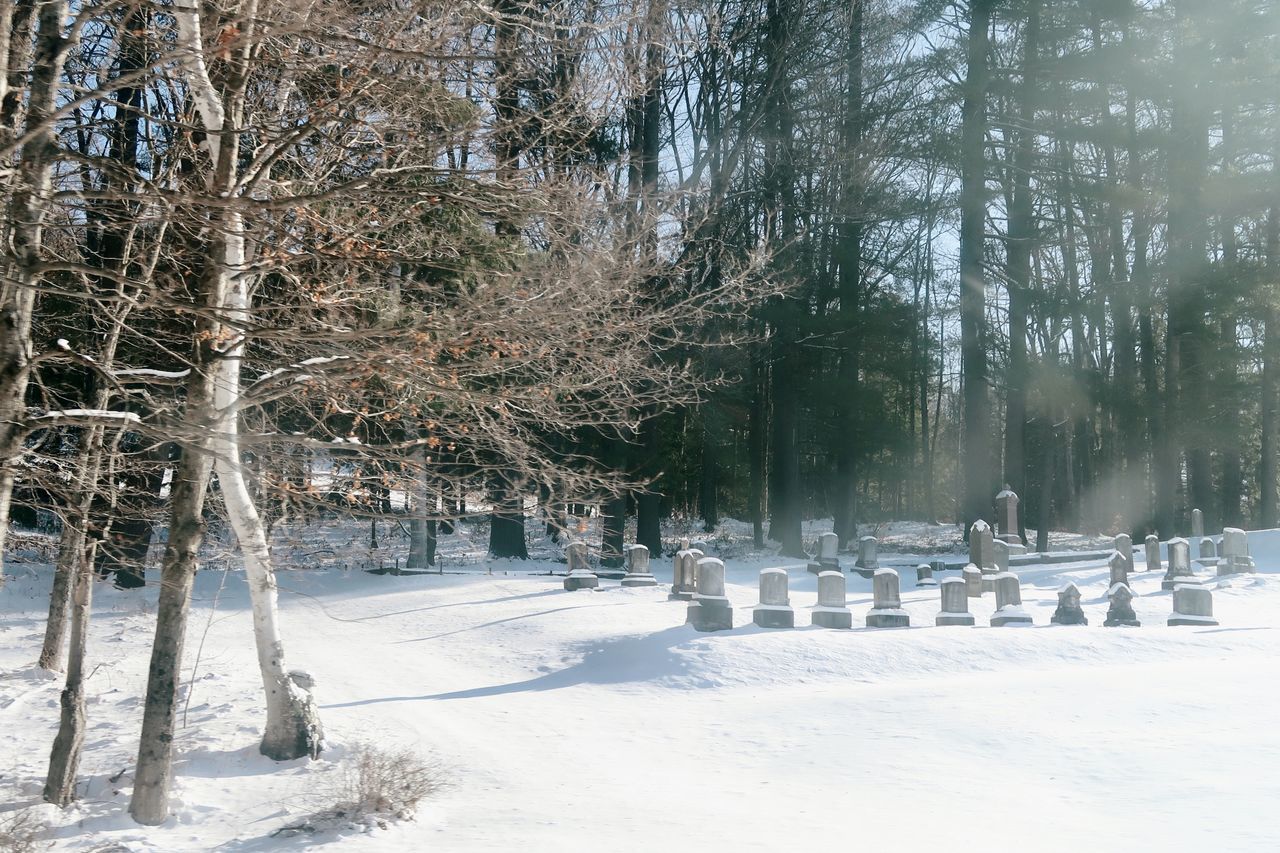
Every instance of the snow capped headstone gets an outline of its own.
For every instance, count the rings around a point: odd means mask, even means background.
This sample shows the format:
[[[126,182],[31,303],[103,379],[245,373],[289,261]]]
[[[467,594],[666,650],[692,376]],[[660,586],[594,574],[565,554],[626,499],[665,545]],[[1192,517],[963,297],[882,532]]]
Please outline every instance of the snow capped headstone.
[[[626,560],[626,574],[621,583],[623,587],[657,586],[657,580],[649,569],[649,549],[643,545],[636,544],[627,549],[625,556]]]
[[[1011,572],[997,574],[995,578],[996,611],[991,618],[990,624],[994,627],[1032,624],[1032,620],[1022,607],[1019,578]]]
[[[985,571],[991,571],[995,569],[993,549],[993,535],[991,529],[984,520],[979,519],[970,527],[969,552],[970,563]]]
[[[973,626],[975,622],[973,615],[967,611],[967,602],[968,598],[965,579],[951,577],[941,580],[941,594],[942,608],[935,620],[936,626]]]
[[[981,597],[983,593],[982,572],[978,567],[972,564],[967,564],[962,571],[963,580],[966,585],[967,597],[974,598]]]
[[[1135,569],[1135,564],[1131,537],[1127,534],[1122,533],[1115,536],[1113,545],[1115,552],[1119,553],[1126,561],[1126,573],[1133,573]]]
[[[1175,588],[1179,583],[1196,583],[1196,577],[1191,569],[1190,546],[1187,540],[1182,538],[1176,538],[1169,541],[1168,546],[1168,567],[1162,582],[1162,589],[1167,591]]]
[[[1112,551],[1108,559],[1109,575],[1109,588],[1118,584],[1124,585],[1128,584],[1129,565],[1120,551]]]
[[[997,522],[1001,539],[1010,544],[1020,545],[1024,544],[1019,534],[1018,510],[1019,496],[1006,484],[996,497]]]
[[[785,568],[767,568],[760,571],[759,580],[759,603],[753,610],[753,622],[758,626],[768,628],[794,628],[794,611],[790,604],[788,592],[788,575]]]
[[[818,601],[812,612],[812,624],[827,628],[843,629],[852,627],[852,614],[846,604],[846,580],[843,573],[835,571],[826,571],[818,574]]]
[[[684,549],[676,553],[674,574],[669,600],[692,600],[693,596],[696,591],[696,567],[697,553],[689,549]]]
[[[1104,623],[1104,627],[1129,626],[1136,627],[1141,626],[1132,607],[1133,594],[1127,584],[1117,583],[1111,587],[1108,593],[1109,607]]]
[[[1192,540],[1198,541],[1205,537],[1204,519],[1203,512],[1198,508],[1191,511],[1191,523],[1192,527],[1191,536]]]
[[[1239,573],[1251,573],[1256,571],[1255,564],[1248,551],[1247,536],[1244,530],[1237,528],[1224,528],[1222,537],[1221,558],[1218,562],[1216,573],[1220,576]]]
[[[598,587],[599,580],[596,574],[591,571],[588,560],[588,552],[586,542],[576,541],[565,547],[565,552],[568,571],[563,583],[563,588],[567,591],[575,591],[581,589],[593,589]]]
[[[838,535],[832,532],[826,532],[819,535],[815,561],[808,564],[808,570],[816,574],[828,570],[841,571],[837,554],[838,552],[839,539]]]
[[[939,584],[933,577],[933,569],[931,565],[927,564],[919,564],[916,568],[916,587],[935,587]]]
[[[1173,589],[1173,612],[1167,621],[1168,626],[1215,626],[1219,623],[1213,616],[1211,591],[1203,586],[1180,584]]]
[[[687,609],[687,623],[692,625],[697,631],[706,632],[732,629],[732,609],[726,596],[724,584],[725,569],[723,561],[713,557],[704,557],[697,561],[696,574],[696,591]]]
[[[873,607],[866,617],[866,626],[872,628],[892,628],[909,626],[909,616],[901,605],[899,576],[896,570],[888,568],[877,569],[873,578]]]
[[[1152,534],[1148,534],[1145,539],[1144,545],[1146,565],[1145,571],[1160,571],[1162,567],[1160,555],[1160,544],[1158,536]]]
[[[872,571],[878,568],[878,540],[873,536],[864,536],[859,539],[856,566],[860,569]]]
[[[1088,621],[1082,610],[1080,602],[1081,594],[1077,586],[1069,582],[1059,589],[1057,607],[1051,618],[1051,624],[1070,625],[1087,625]]]
[[[1000,539],[995,539],[992,544],[993,546],[993,560],[997,573],[1010,571],[1010,551],[1008,543]]]
[[[1215,564],[1218,556],[1216,546],[1212,539],[1208,537],[1204,537],[1199,540],[1198,547],[1198,558],[1202,563]]]

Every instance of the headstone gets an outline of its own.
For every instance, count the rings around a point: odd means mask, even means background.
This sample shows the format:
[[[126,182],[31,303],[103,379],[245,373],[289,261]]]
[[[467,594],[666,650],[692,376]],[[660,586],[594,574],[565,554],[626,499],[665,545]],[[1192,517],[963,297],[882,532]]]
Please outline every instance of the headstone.
[[[1120,554],[1126,561],[1126,572],[1132,574],[1135,570],[1134,554],[1131,537],[1127,534],[1122,533],[1114,536],[1114,550]]]
[[[983,570],[994,569],[993,538],[992,531],[985,521],[980,519],[974,522],[970,530],[969,549],[969,562]]]
[[[1022,545],[1023,542],[1019,534],[1018,512],[1019,496],[1006,484],[996,497],[997,523],[1001,539],[1010,544]]]
[[[691,601],[696,591],[696,553],[690,549],[684,549],[676,553],[675,570],[669,600],[678,600]]]
[[[916,568],[916,587],[937,587],[938,581],[933,578],[933,569],[931,565],[927,564],[919,564]]]
[[[945,561],[941,560],[930,561],[929,565],[933,573],[937,574],[942,572],[947,571],[947,565]]]
[[[636,544],[626,550],[626,574],[622,580],[621,585],[625,587],[656,586],[657,580],[649,569],[649,549],[643,545]]]
[[[973,598],[981,597],[983,593],[982,576],[981,570],[976,566],[972,564],[967,564],[962,571],[962,577],[966,585],[966,592],[968,597]]]
[[[874,536],[865,536],[859,539],[856,566],[860,569],[873,572],[878,567],[878,542]]]
[[[1191,521],[1192,529],[1191,538],[1197,541],[1205,537],[1204,519],[1203,512],[1199,509],[1193,509],[1191,513]]]
[[[1196,577],[1191,569],[1190,552],[1190,546],[1187,540],[1182,538],[1176,538],[1169,541],[1168,546],[1168,567],[1162,582],[1162,590],[1173,590],[1177,584],[1197,583]]]
[[[968,597],[965,580],[961,578],[949,577],[941,580],[941,593],[942,609],[934,621],[937,626],[972,626],[976,623],[973,615],[967,611],[967,603]]]
[[[711,549],[706,542],[701,540],[696,540],[690,543],[690,550],[699,551],[703,556]]]
[[[1051,619],[1051,624],[1070,625],[1087,625],[1088,621],[1082,610],[1080,602],[1081,596],[1079,589],[1074,583],[1069,582],[1058,590],[1058,605]]]
[[[1199,585],[1177,585],[1173,592],[1173,612],[1166,623],[1170,626],[1215,626],[1220,623],[1213,617],[1211,590]]]
[[[817,554],[814,561],[808,564],[808,570],[815,574],[828,570],[841,571],[837,554],[839,541],[838,535],[832,532],[826,532],[819,535],[818,541]]]
[[[1160,551],[1160,544],[1158,536],[1150,534],[1146,536],[1144,543],[1146,571],[1158,571],[1162,570]]]
[[[1112,551],[1108,559],[1109,575],[1109,588],[1119,584],[1128,585],[1129,579],[1128,575],[1129,571],[1128,563],[1124,558],[1123,554],[1118,551]]]
[[[1249,554],[1246,532],[1241,529],[1228,527],[1223,530],[1221,549],[1221,558],[1218,562],[1217,571],[1218,576],[1240,573],[1254,573],[1256,569],[1253,559]]]
[[[846,604],[846,580],[843,572],[827,571],[818,574],[818,601],[812,612],[812,624],[827,628],[843,629],[852,627],[852,614]]]
[[[586,543],[579,541],[571,542],[565,549],[568,572],[563,583],[563,588],[567,591],[575,591],[581,589],[593,589],[598,587],[599,583],[598,577],[590,568],[588,561],[588,551]]]
[[[1128,626],[1136,627],[1141,626],[1132,607],[1133,594],[1127,584],[1118,583],[1109,588],[1108,597],[1110,602],[1104,625],[1105,627]]]
[[[991,618],[990,624],[994,627],[1032,624],[1033,619],[1023,610],[1020,592],[1020,583],[1017,576],[1009,571],[995,576],[996,611]]]
[[[993,541],[993,560],[997,573],[1008,572],[1009,568],[1010,553],[1009,544],[1003,540],[997,539]]]
[[[1202,537],[1198,543],[1198,556],[1201,561],[1216,561],[1218,554],[1215,544],[1211,538],[1207,537]]]
[[[697,590],[689,604],[687,611],[687,623],[692,625],[697,631],[706,632],[732,629],[732,608],[725,594],[724,581],[725,566],[718,558],[704,557],[697,562]]]
[[[794,628],[794,611],[790,604],[788,592],[788,576],[786,568],[767,568],[760,571],[759,580],[759,603],[753,610],[753,622],[758,626],[768,628]]]
[[[909,616],[901,605],[899,577],[896,570],[888,568],[878,569],[873,578],[873,607],[866,617],[866,626],[873,628],[909,627]]]

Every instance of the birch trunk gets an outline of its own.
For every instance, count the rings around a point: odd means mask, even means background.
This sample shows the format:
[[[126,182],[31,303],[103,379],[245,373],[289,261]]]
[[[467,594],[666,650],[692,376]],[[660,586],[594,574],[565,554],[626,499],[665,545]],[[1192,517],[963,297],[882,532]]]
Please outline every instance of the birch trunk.
[[[75,800],[75,783],[87,726],[84,685],[87,644],[93,585],[93,559],[86,553],[84,536],[72,537],[80,546],[74,557],[75,576],[71,628],[71,636],[65,685],[60,697],[61,713],[59,729],[52,746],[49,768],[43,794],[44,801],[60,806],[66,806]]]

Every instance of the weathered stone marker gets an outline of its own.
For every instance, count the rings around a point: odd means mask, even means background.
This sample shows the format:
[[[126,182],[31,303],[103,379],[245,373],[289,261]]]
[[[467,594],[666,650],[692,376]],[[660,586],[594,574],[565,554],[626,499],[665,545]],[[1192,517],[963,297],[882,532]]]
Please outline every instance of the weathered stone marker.
[[[873,628],[909,627],[909,616],[901,605],[899,576],[895,569],[883,568],[876,571],[873,580],[873,607],[866,617],[866,626]]]
[[[859,539],[856,567],[865,572],[874,572],[878,567],[878,542],[874,536],[865,536]]]
[[[1112,551],[1108,559],[1109,575],[1109,588],[1118,584],[1128,585],[1129,581],[1129,563],[1124,558],[1123,554],[1118,551]]]
[[[1191,568],[1190,551],[1190,546],[1187,540],[1182,538],[1176,538],[1168,541],[1168,567],[1162,582],[1162,590],[1172,590],[1178,583],[1194,583],[1198,582]]]
[[[790,604],[788,592],[788,577],[787,570],[783,568],[767,568],[760,571],[759,582],[759,603],[753,610],[753,622],[758,626],[768,628],[794,628],[794,611]]]
[[[1212,539],[1207,536],[1199,540],[1198,547],[1198,558],[1201,563],[1212,566],[1216,564],[1218,555],[1216,546]]]
[[[1131,575],[1135,570],[1135,564],[1134,555],[1131,537],[1127,534],[1122,533],[1114,536],[1114,550],[1122,556],[1126,562],[1126,573]]]
[[[992,571],[995,567],[993,549],[993,535],[990,527],[981,519],[977,519],[970,528],[969,549],[969,562],[985,571]]]
[[[655,577],[650,571],[649,566],[650,555],[647,546],[636,544],[626,550],[626,574],[620,584],[625,587],[656,586],[658,582]]]
[[[929,563],[930,568],[935,574],[943,572],[947,570],[947,565],[945,561],[941,560],[934,560]]]
[[[846,579],[842,572],[828,571],[818,574],[818,601],[812,612],[812,624],[826,628],[843,629],[852,628],[852,614],[846,603]]]
[[[1168,626],[1216,626],[1220,623],[1213,618],[1212,599],[1211,591],[1203,586],[1180,584],[1173,589],[1173,612],[1167,621]]]
[[[1140,623],[1132,607],[1133,594],[1127,584],[1117,583],[1111,587],[1108,593],[1109,606],[1104,625],[1106,627],[1126,626],[1139,627]]]
[[[1191,511],[1191,526],[1192,524],[1191,538],[1197,541],[1205,537],[1204,519],[1203,512],[1198,508]]]
[[[1080,601],[1081,595],[1077,585],[1069,582],[1058,590],[1058,605],[1051,619],[1051,624],[1068,625],[1087,625],[1088,621],[1081,607]]]
[[[992,561],[993,565],[982,569],[982,588],[984,593],[994,591],[994,578],[1000,573],[1009,571],[1009,544],[1001,539],[994,539],[991,544]]]
[[[678,552],[675,559],[675,570],[669,600],[678,600],[691,601],[696,591],[696,567],[697,553],[690,549],[685,549]]]
[[[927,564],[919,564],[916,568],[916,587],[937,587],[938,581],[933,578],[933,569],[931,565]]]
[[[732,608],[725,594],[724,581],[725,566],[721,560],[711,557],[704,557],[697,562],[697,590],[688,606],[686,621],[698,631],[704,632],[732,629]]]
[[[1020,592],[1020,583],[1017,576],[1009,571],[995,576],[996,611],[991,618],[990,624],[995,627],[1032,624],[1033,620],[1023,609]]]
[[[1024,544],[1019,534],[1018,509],[1019,497],[1006,483],[996,497],[997,523],[1001,539],[1010,544],[1020,545]]]
[[[949,577],[941,580],[941,595],[942,609],[934,621],[937,626],[975,626],[974,616],[966,610],[968,597],[965,580],[961,578]]]
[[[818,539],[818,546],[815,561],[808,564],[808,570],[815,574],[828,570],[841,571],[837,554],[839,541],[837,534],[830,532],[821,533]]]
[[[1160,554],[1160,544],[1158,536],[1150,534],[1146,536],[1144,543],[1145,559],[1146,562],[1145,571],[1158,571],[1162,570],[1162,566]]]
[[[982,572],[978,567],[972,564],[967,564],[962,571],[962,578],[966,586],[967,597],[974,598],[981,597],[983,593]]]
[[[578,541],[569,544],[565,549],[568,572],[563,583],[563,588],[567,591],[575,591],[581,589],[593,589],[598,587],[599,583],[598,577],[590,568],[588,561],[588,551],[586,543]]]
[[[1254,573],[1256,569],[1253,559],[1249,554],[1246,531],[1236,528],[1224,528],[1222,537],[1221,558],[1218,562],[1216,573],[1220,576],[1239,573]]]

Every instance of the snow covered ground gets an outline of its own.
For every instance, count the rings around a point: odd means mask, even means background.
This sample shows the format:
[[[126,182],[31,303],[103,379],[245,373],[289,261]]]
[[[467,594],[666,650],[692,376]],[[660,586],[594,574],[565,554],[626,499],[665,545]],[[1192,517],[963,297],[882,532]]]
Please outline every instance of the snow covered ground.
[[[970,600],[977,628],[934,628],[939,591],[915,588],[911,571],[901,584],[911,629],[830,631],[808,626],[816,579],[800,567],[790,571],[796,630],[766,631],[750,625],[759,568],[789,561],[747,552],[731,524],[724,537],[735,630],[703,636],[684,626],[684,603],[667,601],[665,587],[564,592],[549,560],[491,566],[472,559],[467,531],[443,540],[446,561],[466,573],[399,577],[338,569],[281,571],[282,609],[291,666],[312,670],[331,748],[319,760],[274,765],[255,752],[262,713],[244,580],[238,572],[201,571],[190,626],[173,818],[159,829],[138,828],[126,815],[157,590],[121,592],[99,584],[91,640],[90,729],[81,770],[82,800],[67,812],[36,805],[58,849],[116,851],[289,850],[333,842],[355,850],[713,851],[819,849],[1098,851],[1272,851],[1280,849],[1280,828],[1270,810],[1280,790],[1280,530],[1250,534],[1259,575],[1236,577],[1213,594],[1219,628],[1166,628],[1171,596],[1140,561],[1133,582],[1141,628],[1103,629],[1107,569],[1095,561],[1018,570],[1034,628],[988,628],[994,598]],[[49,590],[48,566],[15,561],[0,595],[0,799],[4,810],[37,803],[55,723],[59,681],[34,669]],[[453,784],[422,807],[416,820],[369,831],[283,838],[270,833],[327,804],[323,790],[361,741],[408,748],[440,760]],[[1080,585],[1089,627],[1049,627],[1057,587],[1069,579]],[[357,535],[335,528],[306,537],[313,549],[360,548]],[[858,627],[870,606],[870,582],[853,575],[848,598]],[[901,551],[927,552],[919,526],[899,525]],[[670,581],[670,559],[652,561],[661,582]]]

